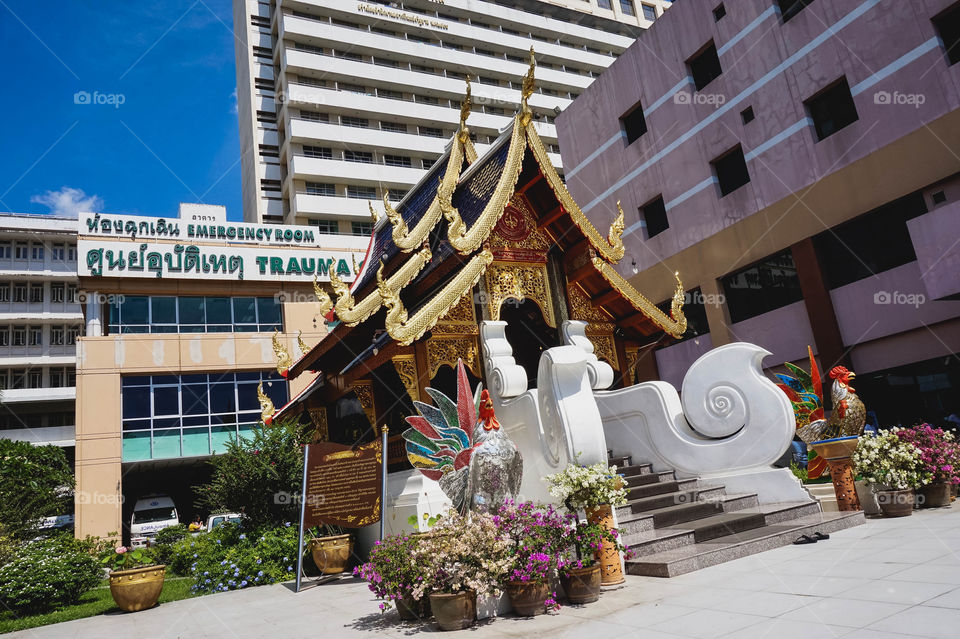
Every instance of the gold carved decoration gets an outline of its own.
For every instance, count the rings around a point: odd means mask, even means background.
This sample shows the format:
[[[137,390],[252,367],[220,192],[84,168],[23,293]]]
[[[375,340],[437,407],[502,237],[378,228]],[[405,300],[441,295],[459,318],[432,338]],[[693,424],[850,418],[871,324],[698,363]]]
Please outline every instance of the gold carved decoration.
[[[461,297],[468,294],[494,259],[488,247],[481,252],[473,256],[453,278],[445,284],[441,290],[410,317],[399,296],[398,289],[393,288],[382,276],[383,267],[377,272],[377,282],[383,305],[387,308],[385,327],[389,335],[401,345],[408,345],[419,338],[436,324],[439,319],[458,303]]]
[[[603,310],[594,306],[585,292],[576,284],[568,285],[568,299],[570,310],[571,319],[588,322],[592,326],[599,328],[608,328],[612,330],[614,326],[612,322],[612,318],[606,314]]]
[[[548,237],[537,228],[537,220],[521,196],[513,195],[503,215],[496,224],[490,237],[491,247],[497,259],[513,259],[520,261],[531,261],[530,257],[524,260],[524,255],[542,254],[542,261],[546,261],[546,254],[552,244]]]
[[[473,225],[468,230],[458,211],[453,205],[451,200],[456,183],[448,184],[445,179],[438,187],[435,201],[448,223],[448,240],[453,248],[465,255],[477,250],[486,239],[502,215],[506,206],[513,194],[520,171],[525,150],[524,128],[515,119],[506,159],[493,194]]]
[[[617,356],[613,333],[611,332],[591,333],[587,332],[586,336],[592,343],[594,347],[594,355],[600,359],[606,360],[614,369],[619,369],[618,357]]]
[[[677,338],[681,337],[687,328],[687,320],[682,310],[684,299],[684,290],[679,275],[675,273],[677,284],[671,303],[671,312],[669,317],[661,311],[630,284],[609,264],[595,256],[592,261],[595,268],[614,289],[618,290],[633,307],[645,315],[656,325],[670,335]]]
[[[471,328],[476,328],[476,319],[474,309],[473,296],[463,296],[457,303],[448,310],[448,312],[441,317],[441,322],[446,325],[463,325],[456,328],[462,331]]]
[[[374,225],[378,222],[381,216],[380,216],[379,212],[375,210],[372,204],[372,201],[368,201],[368,205],[371,219]],[[388,189],[386,193],[388,194]],[[385,204],[386,206],[386,201]]]
[[[431,379],[435,377],[441,366],[447,365],[456,370],[458,360],[462,359],[464,363],[477,377],[481,377],[479,365],[478,351],[475,338],[466,336],[448,337],[432,338],[426,342],[426,349],[428,361],[428,374]]]
[[[640,348],[635,346],[626,346],[624,350],[626,359],[625,377],[632,384],[636,383],[636,368],[639,362]]]
[[[534,46],[530,46],[529,65],[527,72],[523,78],[521,90],[521,108],[519,120],[524,127],[532,123],[533,113],[528,104],[528,99],[534,92],[536,87],[535,82],[535,70],[536,64]]]
[[[622,239],[623,227],[622,210],[611,226],[608,237],[604,238],[589,220],[570,195],[549,159],[547,152],[532,123],[526,126],[527,142],[544,175],[553,191],[555,196],[574,223],[588,239],[595,250],[599,252],[605,260],[614,264],[623,258],[625,251]]]
[[[327,410],[324,406],[317,408],[311,408],[307,410],[308,415],[314,427],[313,443],[329,441],[329,431],[327,414]]]
[[[365,320],[380,309],[382,300],[379,290],[372,290],[361,302],[356,303],[347,285],[341,282],[331,269],[330,274],[332,284],[338,297],[334,308],[339,319],[348,326],[353,326]],[[387,281],[387,286],[392,290],[398,291],[404,288],[426,265],[432,259],[432,254],[426,243],[419,251],[408,259]]]
[[[397,355],[392,358],[393,365],[411,400],[412,401],[420,401],[418,377],[416,363],[414,355]]]
[[[540,307],[547,325],[556,328],[556,322],[549,287],[546,265],[537,263],[498,262],[488,268],[485,277],[486,290],[488,297],[487,302],[491,318],[496,321],[500,319],[500,307],[506,299],[513,299],[520,301],[530,299]]]
[[[368,380],[360,380],[352,382],[352,388],[370,424],[379,432],[376,425],[376,415],[374,407],[373,390],[372,381]]]
[[[315,275],[313,283],[315,295],[321,307],[320,312],[322,316],[328,315],[333,308],[333,302],[328,294],[319,284],[316,276]]]
[[[311,350],[309,346],[302,340],[302,330],[298,330],[297,338],[298,346],[301,352],[301,356],[307,354]]]
[[[283,346],[278,338],[279,331],[275,331],[272,340],[272,344],[276,360],[276,370],[283,376],[292,364],[292,360],[285,346]]]
[[[472,103],[471,96],[471,91],[470,76],[466,75],[466,89],[464,98],[461,102],[460,111],[460,119],[458,135],[458,139],[462,143],[469,139],[469,130],[466,124],[468,118],[471,112]]]
[[[261,419],[265,424],[269,424],[276,410],[272,401],[264,392],[262,382],[260,382],[257,388],[258,400],[261,407]]]

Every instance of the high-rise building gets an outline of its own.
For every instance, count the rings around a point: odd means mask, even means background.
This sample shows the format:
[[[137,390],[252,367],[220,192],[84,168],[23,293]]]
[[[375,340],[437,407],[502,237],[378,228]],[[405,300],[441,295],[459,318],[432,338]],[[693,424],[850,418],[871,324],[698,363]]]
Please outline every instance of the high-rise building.
[[[68,448],[71,456],[75,445],[74,418],[76,355],[76,340],[83,332],[83,317],[78,296],[77,273],[76,220],[42,215],[3,214],[0,218],[0,438],[25,441],[40,445],[51,444]]]
[[[531,45],[536,49],[538,89],[530,101],[555,164],[561,166],[553,119],[658,17],[671,3],[666,0],[648,1],[571,0],[496,2],[466,0],[386,2],[342,0],[234,0],[234,17],[237,39],[238,107],[242,154],[244,220],[258,222],[316,225],[323,233],[357,235],[357,246],[366,244],[371,228],[368,204],[385,196],[398,202],[441,154],[459,122],[459,109],[468,75],[472,81],[473,110],[469,125],[481,154],[519,106],[521,80],[527,68]]]

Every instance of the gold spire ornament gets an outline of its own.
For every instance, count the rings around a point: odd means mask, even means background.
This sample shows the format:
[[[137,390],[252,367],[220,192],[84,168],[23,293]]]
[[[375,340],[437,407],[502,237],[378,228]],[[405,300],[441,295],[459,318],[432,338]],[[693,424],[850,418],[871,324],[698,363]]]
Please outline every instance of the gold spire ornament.
[[[320,305],[320,312],[322,316],[326,317],[333,308],[333,302],[329,295],[319,284],[316,276],[315,275],[313,283],[315,295]]]
[[[352,253],[351,255],[353,271],[355,275],[359,275],[360,271],[360,266],[357,262],[355,258],[355,254]]]
[[[275,331],[272,340],[273,349],[277,361],[276,366],[278,373],[285,378],[292,363],[292,359],[287,350],[278,339],[279,331]]]
[[[365,320],[371,315],[379,310],[381,306],[381,296],[378,290],[374,290],[357,303],[349,291],[340,294],[334,307],[337,317],[348,326],[353,326]],[[387,279],[387,283],[392,289],[399,290],[407,286],[432,258],[432,254],[428,245],[425,241],[420,250],[405,261],[397,271]]]
[[[276,410],[272,401],[264,392],[262,382],[259,382],[257,390],[258,400],[261,407],[261,419],[265,425],[270,426]]]
[[[302,340],[302,330],[298,330],[297,338],[298,346],[301,352],[304,356],[307,353],[311,350],[309,346]]]
[[[471,92],[470,76],[466,75],[466,90],[464,98],[461,102],[460,113],[460,124],[458,136],[461,143],[466,143],[469,138],[469,130],[466,124],[468,118],[471,112],[472,103]]]
[[[618,200],[616,204],[618,212],[618,215],[612,223],[609,230],[607,239],[610,245],[615,248],[623,247],[623,242],[622,238],[625,228],[625,217],[624,212],[621,206],[621,202]]]
[[[379,221],[380,215],[378,211],[372,206],[372,201],[368,201],[368,206],[372,221],[375,225]]]
[[[528,71],[522,80],[521,101],[521,124],[525,127],[532,121],[533,113],[528,104],[528,99],[534,92],[536,87],[535,82],[535,70],[536,64],[534,48],[531,45]]]

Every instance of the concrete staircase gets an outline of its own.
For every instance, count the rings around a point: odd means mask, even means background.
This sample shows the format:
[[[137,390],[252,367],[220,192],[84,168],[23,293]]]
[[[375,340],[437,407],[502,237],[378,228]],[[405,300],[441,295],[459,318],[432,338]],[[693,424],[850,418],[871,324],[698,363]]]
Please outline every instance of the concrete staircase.
[[[655,472],[649,464],[632,465],[631,458],[611,456],[610,463],[616,465],[628,482],[628,503],[617,509],[617,518],[624,544],[633,551],[634,557],[625,563],[628,574],[661,577],[671,577],[792,543],[799,536],[817,531],[828,533],[865,523],[863,512],[822,512],[818,501],[759,505],[756,494],[728,494],[723,486],[706,484],[698,479],[677,479],[674,471]]]

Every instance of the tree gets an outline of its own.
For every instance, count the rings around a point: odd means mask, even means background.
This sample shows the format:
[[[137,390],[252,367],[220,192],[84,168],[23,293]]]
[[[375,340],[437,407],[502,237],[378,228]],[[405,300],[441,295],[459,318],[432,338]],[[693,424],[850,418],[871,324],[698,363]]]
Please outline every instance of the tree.
[[[261,423],[254,430],[251,439],[239,438],[228,443],[226,452],[211,459],[214,468],[211,482],[200,488],[200,502],[213,510],[242,512],[252,526],[275,526],[299,520],[299,494],[301,489],[303,468],[303,446],[310,441],[310,428],[301,424],[295,419],[285,419],[267,426]]]
[[[35,446],[29,443],[0,439],[0,521],[0,532],[18,538],[28,538],[34,536],[38,527],[44,518],[69,512],[73,504],[72,491],[74,484],[74,475],[63,450],[56,446]]]

